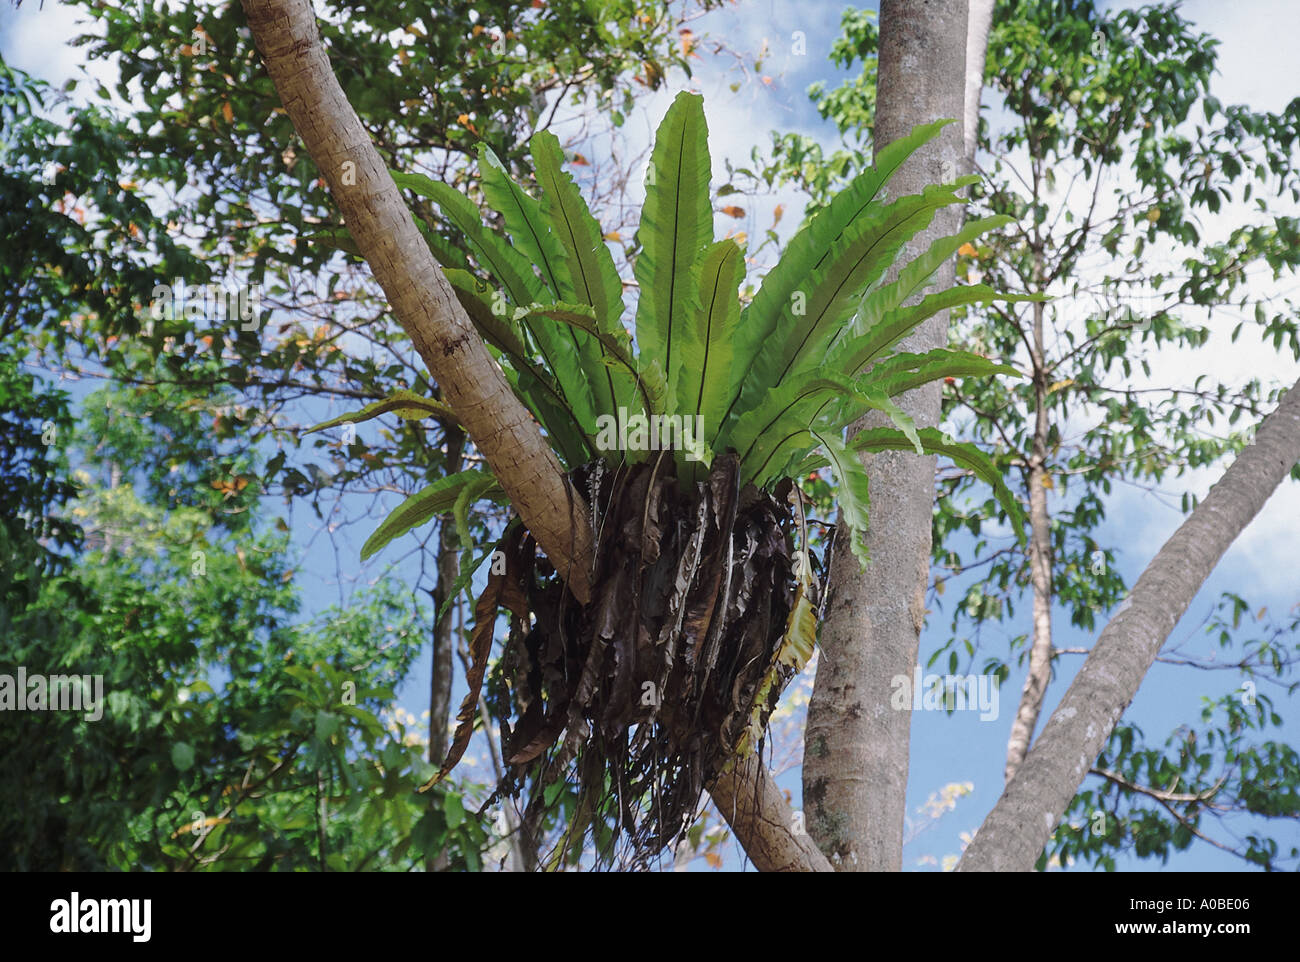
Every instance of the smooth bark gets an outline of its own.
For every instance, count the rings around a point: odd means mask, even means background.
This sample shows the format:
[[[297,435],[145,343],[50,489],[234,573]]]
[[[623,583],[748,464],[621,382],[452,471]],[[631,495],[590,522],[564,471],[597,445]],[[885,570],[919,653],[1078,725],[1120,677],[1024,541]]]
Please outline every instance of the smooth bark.
[[[872,561],[863,572],[840,536],[834,552],[827,617],[821,633],[822,652],[808,713],[803,772],[803,798],[810,833],[838,870],[900,871],[909,761],[910,711],[891,709],[892,681],[900,676],[912,680],[923,623],[931,546],[935,459],[897,451],[863,457],[870,482],[871,500],[867,543]],[[882,0],[874,144],[876,151],[921,124],[943,118],[963,119],[967,102],[967,3],[933,0]],[[889,197],[918,192],[928,184],[950,179],[969,167],[964,126],[959,122],[912,157],[889,184]],[[920,426],[933,426],[939,421],[941,388],[937,382],[899,397],[898,404]],[[936,238],[959,230],[964,215],[959,204],[940,210],[931,225],[908,245],[906,256],[917,256]],[[930,319],[898,346],[900,351],[924,352],[947,344],[947,312]],[[954,282],[951,261],[938,274],[931,289],[940,290]],[[850,429],[851,433],[889,420],[869,415]]]
[[[832,867],[808,833],[799,831],[798,823],[784,796],[757,755],[737,763],[733,771],[716,779],[708,791],[716,806],[732,828],[750,860],[760,872],[831,872]]]
[[[398,189],[336,79],[322,45],[310,0],[241,0],[252,34],[287,113],[342,211],[350,233],[384,291],[395,316],[526,525],[580,602],[590,600],[591,519],[583,501],[567,482],[555,456],[524,406],[517,400],[453,292],[416,227]]]
[[[1059,821],[1166,640],[1228,547],[1263,507],[1268,498],[1300,458],[1300,380],[1284,396],[1278,408],[1261,423],[1256,436],[1154,558],[1104,630],[1043,731],[957,865],[959,871],[1031,871]]]
[[[968,171],[972,169],[978,141],[980,103],[984,82],[988,36],[991,28],[995,0],[969,0],[968,24],[967,29],[965,97],[963,117],[964,139]]]

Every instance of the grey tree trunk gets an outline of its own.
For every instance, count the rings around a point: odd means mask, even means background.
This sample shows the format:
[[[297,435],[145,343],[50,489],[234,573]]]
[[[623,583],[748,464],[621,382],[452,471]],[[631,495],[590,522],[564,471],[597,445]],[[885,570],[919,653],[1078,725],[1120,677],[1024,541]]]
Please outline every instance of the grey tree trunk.
[[[1284,396],[1278,408],[1261,423],[1253,443],[1246,448],[1153,559],[1103,631],[1057,709],[960,860],[958,871],[1031,871],[1058,822],[1173,629],[1227,548],[1263,507],[1268,498],[1300,458],[1300,380]]]
[[[966,57],[966,81],[963,119],[964,139],[968,169],[972,169],[978,143],[979,115],[985,68],[988,38],[991,27],[995,0],[969,0]]]
[[[872,560],[863,573],[842,538],[834,553],[827,619],[822,628],[818,672],[808,714],[803,771],[803,794],[808,830],[838,870],[899,871],[901,866],[909,759],[910,711],[894,711],[889,703],[894,677],[912,679],[925,615],[924,600],[929,570],[935,459],[896,451],[862,457],[870,480],[871,500],[867,544]],[[968,4],[963,0],[882,0],[874,144],[877,151],[919,124],[942,118],[964,119],[967,109]],[[909,160],[889,185],[890,196],[917,193],[927,184],[950,179],[969,166],[964,124],[955,124]],[[937,382],[899,397],[899,405],[921,426],[934,426],[939,421],[941,388]],[[935,238],[958,231],[964,214],[958,205],[940,210],[929,228],[908,245],[908,257],[924,251]],[[900,345],[899,350],[921,352],[947,345],[947,312],[930,319]],[[951,261],[935,278],[935,290],[953,284]],[[889,421],[869,416],[850,428],[850,433]]]

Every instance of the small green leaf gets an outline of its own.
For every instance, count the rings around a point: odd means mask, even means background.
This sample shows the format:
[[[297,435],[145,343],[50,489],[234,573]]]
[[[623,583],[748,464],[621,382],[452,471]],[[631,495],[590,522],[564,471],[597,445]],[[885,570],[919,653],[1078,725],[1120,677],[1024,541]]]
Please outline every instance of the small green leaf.
[[[465,811],[460,796],[450,793],[444,797],[444,803],[443,810],[448,830],[454,830],[460,826],[465,818]]]
[[[187,771],[193,766],[195,759],[195,749],[186,742],[177,742],[171,749],[171,759],[177,770],[183,772]]]

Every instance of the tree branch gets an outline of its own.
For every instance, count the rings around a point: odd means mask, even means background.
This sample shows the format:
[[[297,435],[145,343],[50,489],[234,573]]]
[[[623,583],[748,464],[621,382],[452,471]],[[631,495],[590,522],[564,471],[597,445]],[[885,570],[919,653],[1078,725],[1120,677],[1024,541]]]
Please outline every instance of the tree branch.
[[[1300,385],[1299,381],[1283,397],[1277,409],[1261,422],[1255,437],[1146,568],[1131,593],[1108,624],[1028,756],[977,833],[958,866],[959,871],[1031,871],[1056,825],[1171,632],[1228,547],[1262,508],[1274,490],[1300,458]]]
[[[242,0],[252,34],[290,119],[330,187],[354,239],[384,291],[396,317],[531,533],[581,602],[590,600],[591,523],[585,504],[567,482],[557,460],[529,413],[513,394],[424,242],[390,174],[338,83],[323,48],[310,0]]]
[[[808,834],[795,832],[793,813],[770,774],[756,754],[738,762],[731,772],[718,777],[710,787],[709,792],[719,812],[729,824],[757,869],[764,872],[831,872],[833,868]]]

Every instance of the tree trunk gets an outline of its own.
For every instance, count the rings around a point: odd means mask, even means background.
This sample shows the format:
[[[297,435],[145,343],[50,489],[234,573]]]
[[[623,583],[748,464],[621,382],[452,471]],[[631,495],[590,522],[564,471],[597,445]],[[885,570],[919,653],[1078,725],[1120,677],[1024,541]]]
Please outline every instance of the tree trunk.
[[[431,594],[434,610],[430,700],[429,745],[428,758],[431,764],[440,766],[447,753],[452,705],[452,690],[455,658],[454,609],[449,607],[445,615],[438,614],[451,595],[459,572],[458,554],[452,515],[441,518],[436,561],[436,583]],[[464,433],[449,424],[445,429],[447,474],[453,474],[462,470]]]
[[[1028,751],[1050,679],[1052,656],[1052,569],[1050,519],[1047,502],[1047,494],[1050,477],[1047,467],[1047,439],[1049,428],[1047,409],[1048,391],[1043,322],[1044,306],[1040,301],[1032,304],[1033,313],[1031,363],[1035,404],[1035,421],[1028,467],[1031,587],[1033,595],[1032,612],[1032,641],[1028,671],[1009,740],[1003,781],[1009,783]],[[1041,247],[1036,252],[1035,276],[1041,279]]]
[[[988,37],[991,27],[995,0],[969,0],[969,11],[967,32],[965,97],[963,117],[964,141],[968,171],[973,170],[974,159],[978,145],[979,114],[984,78]]]
[[[1271,494],[1300,458],[1300,380],[1284,396],[1278,408],[1261,423],[1253,443],[1246,448],[1153,559],[1105,629],[1041,735],[957,865],[959,871],[1031,871],[1055,827],[1166,640],[1225,551],[1262,508]]]
[[[890,709],[893,678],[913,676],[922,626],[930,556],[935,459],[897,451],[863,456],[871,491],[867,544],[872,560],[863,573],[842,535],[834,551],[827,619],[821,631],[821,658],[808,714],[803,774],[803,792],[809,831],[838,870],[900,871],[909,759],[910,712]],[[881,0],[877,107],[872,140],[877,151],[917,125],[941,118],[962,118],[966,111],[967,3],[935,0]],[[957,123],[909,159],[889,185],[890,197],[919,192],[927,184],[950,179],[968,166],[964,127]],[[899,405],[920,427],[938,424],[941,384],[935,383],[899,397]],[[964,215],[959,205],[940,209],[930,227],[908,245],[906,257],[924,252],[935,238],[958,231]],[[947,312],[930,319],[899,345],[899,350],[921,352],[947,345]],[[951,261],[936,276],[935,290],[953,283]],[[851,428],[849,433],[890,422],[870,415]]]
[[[449,607],[445,614],[439,614],[451,595],[459,572],[458,554],[452,514],[447,514],[440,519],[436,560],[436,583],[430,592],[434,619],[432,638],[428,760],[432,765],[441,766],[448,750],[455,660],[455,606]],[[465,434],[451,423],[443,426],[446,449],[445,467],[448,475],[462,470]],[[444,871],[450,862],[445,849],[426,858],[426,871]],[[435,795],[429,795],[430,806],[441,805],[441,800]]]
[[[428,249],[386,167],[338,83],[323,48],[310,0],[241,0],[253,35],[286,111],[343,212],[348,229],[384,291],[397,318],[450,405],[533,536],[581,602],[590,601],[589,566],[592,548],[591,522],[582,499],[568,484],[557,460],[529,413],[513,394]]]

